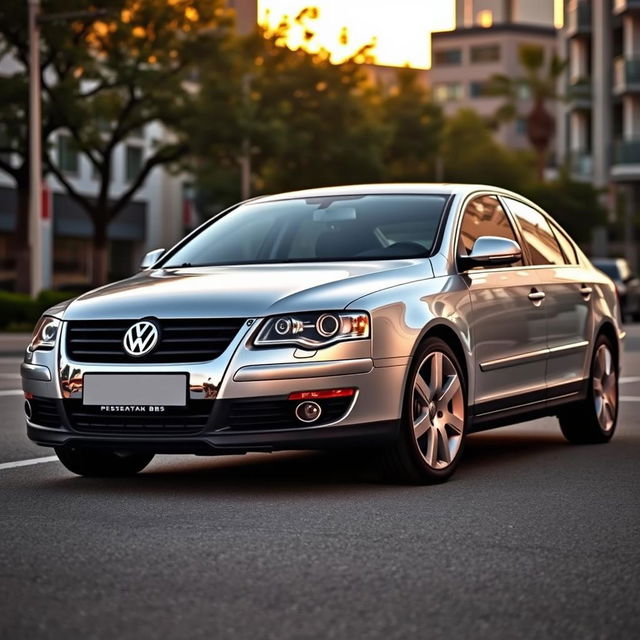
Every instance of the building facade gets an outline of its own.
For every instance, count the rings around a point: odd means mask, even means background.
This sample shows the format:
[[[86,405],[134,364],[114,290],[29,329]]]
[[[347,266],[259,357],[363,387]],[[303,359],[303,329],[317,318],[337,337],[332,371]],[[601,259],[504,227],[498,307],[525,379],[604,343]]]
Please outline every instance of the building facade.
[[[538,25],[550,27],[554,25],[554,0],[456,0],[455,6],[456,10],[456,28],[469,28],[475,26],[489,27],[493,24],[502,24],[506,23]]]
[[[559,51],[568,62],[563,87],[570,99],[560,110],[558,117],[558,155],[566,159],[574,178],[590,182],[605,192],[605,203],[610,211],[612,223],[617,218],[622,222],[624,242],[616,251],[623,251],[637,269],[637,219],[640,208],[640,2],[636,0],[565,0],[565,25],[559,35]],[[594,252],[601,253],[610,250],[602,238]]]
[[[537,25],[505,22],[482,26],[459,27],[452,31],[432,33],[432,63],[430,77],[434,98],[442,104],[445,114],[449,116],[464,108],[472,109],[482,116],[491,119],[503,102],[502,98],[485,95],[485,87],[490,77],[497,74],[513,77],[524,75],[518,57],[518,50],[523,45],[533,44],[541,46],[545,51],[545,56],[548,61],[556,50],[556,32],[553,26]],[[528,147],[525,117],[531,106],[530,97],[524,89],[518,97],[518,116],[514,121],[500,124],[496,130],[496,137],[502,144],[515,149]],[[482,6],[490,4],[477,2]]]

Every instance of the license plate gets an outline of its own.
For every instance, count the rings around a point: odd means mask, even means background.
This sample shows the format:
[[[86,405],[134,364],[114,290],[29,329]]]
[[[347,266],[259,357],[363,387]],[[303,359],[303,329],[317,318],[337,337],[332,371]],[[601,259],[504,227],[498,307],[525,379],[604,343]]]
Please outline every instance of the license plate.
[[[185,406],[187,395],[187,374],[85,374],[83,389],[83,405],[148,406]]]

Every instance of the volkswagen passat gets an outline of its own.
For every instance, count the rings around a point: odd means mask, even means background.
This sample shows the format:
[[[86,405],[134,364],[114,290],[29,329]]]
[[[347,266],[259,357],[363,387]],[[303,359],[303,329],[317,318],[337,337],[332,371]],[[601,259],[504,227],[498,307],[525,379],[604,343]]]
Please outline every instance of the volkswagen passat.
[[[536,205],[514,193],[482,185],[412,185],[343,186],[262,197],[236,206],[211,219],[169,251],[149,253],[139,274],[50,309],[39,321],[22,365],[28,436],[37,443],[54,448],[66,468],[81,475],[119,475],[140,472],[156,453],[222,454],[341,446],[377,448],[385,465],[401,480],[418,483],[448,479],[458,463],[468,433],[546,415],[558,415],[561,431],[573,443],[605,443],[613,436],[617,417],[621,330],[617,297],[612,282],[592,265],[568,235]]]

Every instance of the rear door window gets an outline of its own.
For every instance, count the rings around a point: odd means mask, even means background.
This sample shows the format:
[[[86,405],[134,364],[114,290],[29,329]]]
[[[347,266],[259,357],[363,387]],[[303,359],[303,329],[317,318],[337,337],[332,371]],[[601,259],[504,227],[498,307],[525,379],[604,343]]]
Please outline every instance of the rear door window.
[[[533,208],[517,200],[505,197],[506,204],[516,218],[522,232],[523,239],[527,245],[532,264],[537,265],[565,265],[564,255],[549,224],[543,215]]]

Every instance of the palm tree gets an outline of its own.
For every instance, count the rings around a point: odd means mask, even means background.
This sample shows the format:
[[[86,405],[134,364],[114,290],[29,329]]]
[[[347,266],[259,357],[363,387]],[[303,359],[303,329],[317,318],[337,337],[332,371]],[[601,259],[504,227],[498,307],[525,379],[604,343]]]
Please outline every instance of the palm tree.
[[[522,115],[526,118],[526,129],[528,139],[535,152],[538,179],[542,182],[550,144],[555,130],[555,121],[547,106],[548,102],[556,101],[561,99],[557,89],[558,80],[566,66],[566,62],[561,60],[554,53],[545,69],[545,51],[540,45],[526,44],[520,47],[518,57],[524,73],[518,77],[510,77],[503,74],[495,74],[489,80],[484,94],[504,98],[506,102],[496,111],[495,119],[500,122],[510,121]],[[518,109],[518,102],[524,94],[532,100],[532,106],[528,114],[519,114]]]

